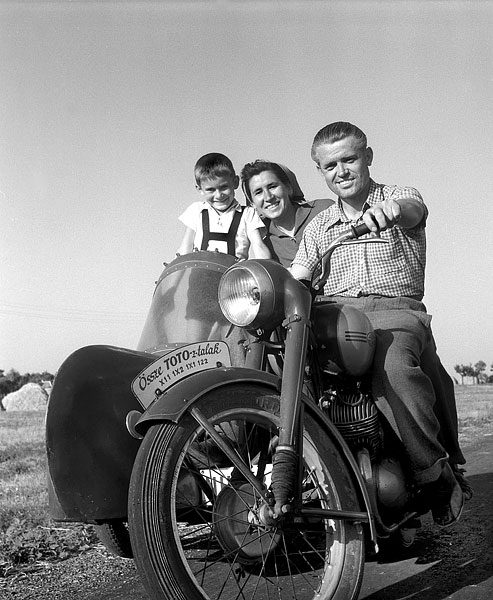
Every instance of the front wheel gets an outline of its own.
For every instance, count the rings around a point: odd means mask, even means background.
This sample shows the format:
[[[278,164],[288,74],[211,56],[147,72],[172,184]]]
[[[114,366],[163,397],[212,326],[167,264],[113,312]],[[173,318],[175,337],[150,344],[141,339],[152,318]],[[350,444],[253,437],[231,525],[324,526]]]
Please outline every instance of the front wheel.
[[[350,600],[357,598],[363,573],[364,555],[364,538],[361,524],[350,520],[303,515],[303,507],[357,511],[358,507],[354,485],[338,451],[307,405],[304,421],[301,508],[279,523],[265,522],[265,501],[258,490],[220,449],[198,421],[188,414],[177,425],[169,423],[154,425],[145,436],[134,464],[129,493],[129,527],[136,564],[150,598],[157,600],[162,598],[227,600],[242,599]],[[258,481],[269,488],[273,457],[276,448],[279,423],[279,396],[263,386],[230,385],[207,393],[193,405],[202,414]]]

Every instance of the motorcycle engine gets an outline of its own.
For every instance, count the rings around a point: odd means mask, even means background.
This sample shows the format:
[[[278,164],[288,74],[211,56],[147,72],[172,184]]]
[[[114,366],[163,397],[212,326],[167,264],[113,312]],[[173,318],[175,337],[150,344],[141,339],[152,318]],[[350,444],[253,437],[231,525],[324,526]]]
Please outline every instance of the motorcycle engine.
[[[387,457],[382,457],[383,443],[383,433],[378,412],[369,390],[369,382],[350,382],[342,383],[333,376],[329,376],[333,381],[327,388],[319,403],[320,407],[339,431],[355,456],[363,449],[367,450],[371,461],[376,495],[380,504],[391,509],[398,509],[403,507],[409,502],[410,494],[406,486],[406,480],[399,460]]]
[[[382,444],[383,437],[377,409],[369,391],[363,390],[364,386],[358,381],[345,384],[341,382],[335,382],[327,388],[320,402],[320,406],[348,444],[355,455],[360,448],[367,448],[373,461],[377,456]]]

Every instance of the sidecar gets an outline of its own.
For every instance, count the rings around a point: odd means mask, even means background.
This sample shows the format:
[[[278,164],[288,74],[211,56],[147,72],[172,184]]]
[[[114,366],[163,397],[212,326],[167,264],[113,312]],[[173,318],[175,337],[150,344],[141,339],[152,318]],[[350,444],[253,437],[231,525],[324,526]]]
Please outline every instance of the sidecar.
[[[109,536],[117,537],[127,518],[128,487],[133,465],[142,439],[132,426],[157,396],[187,377],[188,373],[179,366],[157,390],[149,384],[159,376],[158,369],[145,369],[162,357],[176,357],[176,349],[198,341],[220,342],[222,355],[227,354],[230,366],[243,366],[245,361],[244,330],[232,326],[221,313],[217,299],[217,289],[222,273],[237,260],[226,254],[199,251],[179,257],[166,266],[157,282],[148,314],[137,349],[129,349],[106,345],[95,345],[78,349],[65,360],[57,372],[47,409],[46,422],[46,445],[48,461],[48,480],[50,513],[55,520],[90,523],[101,526],[110,525]],[[189,370],[190,374],[209,367],[203,360],[197,360]],[[154,396],[146,396],[146,388],[154,390]]]

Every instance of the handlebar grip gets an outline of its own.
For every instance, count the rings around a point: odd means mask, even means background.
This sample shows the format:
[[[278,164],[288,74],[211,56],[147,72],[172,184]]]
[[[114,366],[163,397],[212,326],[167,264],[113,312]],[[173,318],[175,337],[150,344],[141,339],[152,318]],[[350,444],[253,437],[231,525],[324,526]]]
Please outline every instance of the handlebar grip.
[[[351,226],[351,229],[353,233],[354,238],[358,238],[366,234],[370,233],[370,230],[365,223],[363,223],[355,226]]]

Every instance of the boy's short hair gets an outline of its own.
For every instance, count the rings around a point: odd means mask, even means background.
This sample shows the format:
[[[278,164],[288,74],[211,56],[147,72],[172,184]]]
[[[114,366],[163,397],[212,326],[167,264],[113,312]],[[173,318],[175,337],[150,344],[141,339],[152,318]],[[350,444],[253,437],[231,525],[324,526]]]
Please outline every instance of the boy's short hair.
[[[361,129],[349,122],[334,122],[324,127],[315,135],[311,149],[311,157],[316,163],[316,149],[321,145],[335,142],[350,136],[354,136],[365,149],[367,146],[367,138],[365,133]]]
[[[196,183],[199,187],[203,179],[211,179],[227,175],[233,177],[237,176],[231,160],[221,153],[208,153],[197,160],[194,169],[194,174]]]

